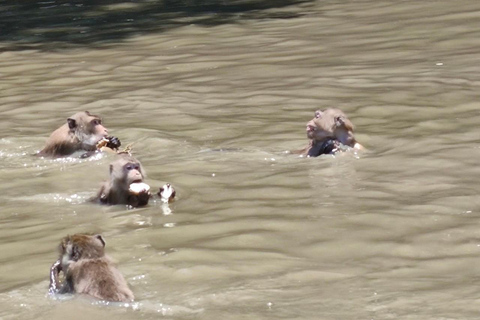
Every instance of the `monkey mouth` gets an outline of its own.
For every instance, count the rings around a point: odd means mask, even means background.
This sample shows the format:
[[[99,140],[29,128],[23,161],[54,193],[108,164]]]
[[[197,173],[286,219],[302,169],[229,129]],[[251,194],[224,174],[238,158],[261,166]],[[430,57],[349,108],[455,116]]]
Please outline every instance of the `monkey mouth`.
[[[131,184],[134,183],[143,183],[143,180],[141,179],[135,179],[137,180],[133,180],[131,183]]]
[[[97,143],[105,139],[109,140],[108,139],[108,135],[109,134],[105,133],[103,134],[98,138]]]

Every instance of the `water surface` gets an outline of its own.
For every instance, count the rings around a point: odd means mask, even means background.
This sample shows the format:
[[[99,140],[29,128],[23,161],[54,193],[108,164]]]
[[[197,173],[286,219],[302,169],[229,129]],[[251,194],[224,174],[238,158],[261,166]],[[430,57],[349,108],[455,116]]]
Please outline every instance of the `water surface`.
[[[67,17],[94,12],[61,11],[62,27],[74,27],[69,35],[49,33],[56,27],[31,14],[24,17],[24,28],[4,29],[0,45],[0,147],[1,171],[0,200],[0,319],[159,319],[478,319],[480,266],[480,199],[478,195],[480,52],[480,4],[473,1],[364,1],[307,1],[268,7],[242,7],[222,14],[219,10],[170,9],[171,21],[155,20],[155,14],[165,14],[161,7],[153,6],[140,22],[120,26],[119,20],[79,22],[81,35]],[[130,210],[122,206],[104,207],[88,203],[108,174],[109,157],[55,160],[33,157],[49,135],[71,115],[83,109],[102,115],[110,133],[131,144],[148,173],[147,181],[154,189],[169,181],[176,187],[178,198],[168,209],[153,201],[146,208]],[[57,259],[57,246],[62,236],[79,232],[102,233],[109,252],[135,292],[136,302],[129,306],[107,306],[82,298],[53,299],[47,296],[49,266]],[[356,125],[357,139],[369,149],[364,154],[306,159],[286,154],[286,150],[302,148],[306,143],[305,125],[317,108],[336,107],[343,109]],[[1,13],[15,22],[21,10],[12,3]],[[133,3],[115,9],[129,20]],[[55,15],[58,3],[46,4],[43,13]]]

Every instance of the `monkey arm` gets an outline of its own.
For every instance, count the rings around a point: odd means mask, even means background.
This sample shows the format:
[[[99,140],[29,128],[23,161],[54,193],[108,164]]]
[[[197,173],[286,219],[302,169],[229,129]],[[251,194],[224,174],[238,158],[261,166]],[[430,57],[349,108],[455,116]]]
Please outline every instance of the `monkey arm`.
[[[61,265],[61,261],[57,260],[50,268],[50,279],[49,294],[60,294],[73,293],[74,291],[72,280],[66,275],[64,281],[60,284],[59,277],[59,272],[62,271],[65,273]]]
[[[307,157],[317,157],[323,154],[322,149],[322,143],[319,143],[313,142],[310,147],[307,154]]]
[[[337,141],[339,140],[332,139],[328,139],[327,141],[321,142],[314,141],[309,151],[308,152],[308,157],[315,157],[319,156],[323,154],[334,154],[338,149],[340,145],[341,144]]]
[[[148,190],[147,192],[143,192],[138,195],[138,206],[143,206],[147,205],[150,198],[151,198],[151,194]]]
[[[90,200],[91,202],[95,202],[103,204],[108,204],[108,200],[109,188],[105,185],[107,184],[103,184],[97,195],[91,198]]]
[[[288,154],[294,154],[303,156],[307,155],[311,147],[311,143],[309,143],[309,145],[302,149],[298,150],[289,150],[284,153]]]
[[[58,279],[59,273],[62,269],[60,260],[58,260],[51,266],[50,271],[50,277],[49,294],[53,294],[58,292],[59,283]]]

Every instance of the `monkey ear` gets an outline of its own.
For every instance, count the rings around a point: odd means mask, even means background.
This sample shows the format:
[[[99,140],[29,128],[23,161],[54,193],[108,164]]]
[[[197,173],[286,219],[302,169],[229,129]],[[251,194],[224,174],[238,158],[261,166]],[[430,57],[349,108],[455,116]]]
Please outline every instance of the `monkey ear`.
[[[77,245],[73,245],[72,248],[72,260],[77,261],[79,260],[81,254],[81,250]]]
[[[85,112],[87,116],[91,116],[90,112],[89,111],[85,111]]]
[[[67,121],[68,125],[70,130],[73,130],[76,126],[76,121],[74,119],[70,118],[68,118]]]
[[[343,118],[344,117],[337,116],[339,117],[335,117],[335,125],[338,127],[342,126],[343,124],[344,126],[344,122],[345,122]]]
[[[100,234],[94,236],[99,240],[100,240],[100,241],[103,245],[104,248],[105,246],[105,242],[103,238]]]

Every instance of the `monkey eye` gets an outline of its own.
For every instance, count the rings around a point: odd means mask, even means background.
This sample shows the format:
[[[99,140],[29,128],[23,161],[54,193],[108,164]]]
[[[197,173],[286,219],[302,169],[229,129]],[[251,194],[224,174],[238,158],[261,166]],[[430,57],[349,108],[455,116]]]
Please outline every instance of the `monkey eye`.
[[[126,167],[126,169],[130,171],[131,170],[136,169],[134,170],[139,170],[140,168],[138,164],[127,164]]]
[[[318,119],[319,118],[321,118],[322,114],[322,112],[318,110],[319,111],[316,111],[314,116]]]
[[[100,119],[95,119],[90,122],[94,125],[100,125],[102,123]]]

